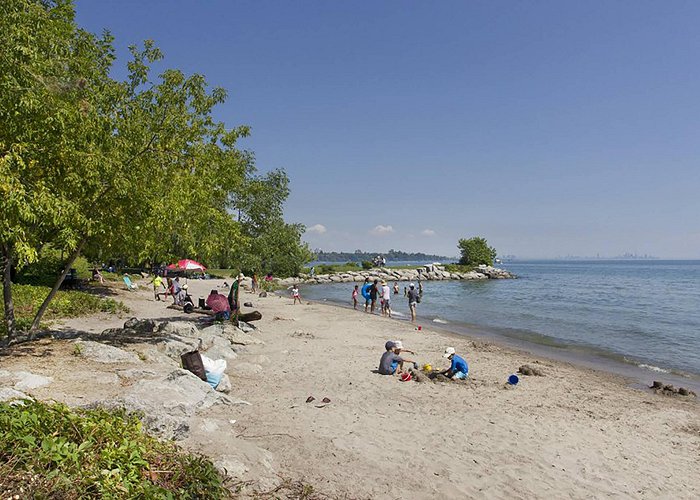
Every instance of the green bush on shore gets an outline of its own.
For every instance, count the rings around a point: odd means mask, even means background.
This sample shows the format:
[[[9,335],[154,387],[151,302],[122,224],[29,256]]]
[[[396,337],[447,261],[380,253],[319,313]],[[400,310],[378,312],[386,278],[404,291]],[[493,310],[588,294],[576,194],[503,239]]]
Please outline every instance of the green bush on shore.
[[[444,267],[446,272],[455,273],[455,272],[464,273],[474,271],[478,266],[473,265],[451,264],[446,264]]]
[[[48,320],[81,316],[97,312],[117,313],[122,312],[128,312],[128,308],[121,302],[108,298],[104,298],[81,291],[58,291],[54,299],[50,304],[44,318]],[[50,288],[45,286],[23,285],[12,284],[12,288],[14,303],[16,323],[19,330],[24,330],[29,327],[37,311],[50,292]],[[0,337],[4,335],[4,321],[0,329]],[[0,318],[4,319],[4,312],[0,311]]]
[[[67,499],[90,498],[228,498],[223,479],[210,461],[204,457],[187,453],[171,442],[161,441],[144,433],[138,416],[122,410],[91,409],[73,410],[60,403],[49,404],[27,400],[20,404],[0,403],[0,496],[6,499],[18,495],[22,498],[63,498]]]

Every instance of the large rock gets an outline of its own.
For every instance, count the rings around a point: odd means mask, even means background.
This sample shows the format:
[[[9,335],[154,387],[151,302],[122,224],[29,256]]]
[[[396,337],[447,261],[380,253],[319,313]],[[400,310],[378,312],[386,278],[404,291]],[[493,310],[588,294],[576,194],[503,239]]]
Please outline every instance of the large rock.
[[[216,391],[221,392],[226,394],[230,393],[232,387],[229,376],[227,374],[223,374],[223,375],[219,383],[216,388]]]
[[[263,345],[266,343],[261,340],[239,329],[232,325],[226,325],[224,328],[224,335],[228,340],[231,344],[238,345],[248,345],[259,344]]]
[[[139,362],[139,358],[133,353],[108,345],[97,342],[89,341],[77,341],[76,344],[80,350],[80,355],[95,362],[104,363],[135,363]]]
[[[130,387],[128,391],[116,399],[99,402],[92,406],[117,407],[124,407],[130,410],[142,412],[144,416],[144,424],[148,430],[166,439],[182,439],[187,436],[190,428],[189,419],[198,412],[206,410],[217,404],[231,404],[231,400],[213,390],[208,384],[184,369],[176,369],[162,379],[140,380]]]
[[[31,399],[24,393],[12,388],[6,387],[2,387],[0,390],[0,402],[6,402],[18,399]]]
[[[138,333],[143,334],[153,333],[157,330],[158,326],[154,320],[150,319],[146,319],[140,320],[136,318],[129,318],[124,324],[124,329],[129,329],[133,330]]]
[[[185,321],[162,322],[158,329],[159,333],[179,336],[182,337],[195,337],[199,334],[199,330],[193,323]]]

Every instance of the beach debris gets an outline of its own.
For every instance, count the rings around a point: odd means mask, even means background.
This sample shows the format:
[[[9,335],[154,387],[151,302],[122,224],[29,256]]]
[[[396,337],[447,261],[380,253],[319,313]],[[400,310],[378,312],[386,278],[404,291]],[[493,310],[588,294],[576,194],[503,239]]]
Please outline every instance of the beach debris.
[[[508,384],[512,386],[516,386],[519,382],[519,378],[517,375],[513,374],[512,374],[508,377],[507,384]]]
[[[671,384],[665,384],[660,381],[654,381],[650,387],[655,393],[671,396],[697,397],[697,394],[693,391],[683,387],[676,388]]]
[[[518,372],[519,373],[523,375],[530,376],[545,376],[541,369],[526,364],[519,367]]]
[[[263,291],[259,293],[258,297],[263,298],[267,297],[268,295],[266,291]]]
[[[306,332],[298,330],[289,335],[292,337],[298,338],[302,338],[313,339],[316,337],[313,334]]]
[[[253,306],[252,302],[245,302],[243,305],[246,307],[253,307]]]
[[[322,400],[323,403],[327,403],[326,404],[331,402],[331,401],[328,397],[324,397]]]
[[[306,399],[306,403],[314,402],[315,398],[314,396],[310,396]]]

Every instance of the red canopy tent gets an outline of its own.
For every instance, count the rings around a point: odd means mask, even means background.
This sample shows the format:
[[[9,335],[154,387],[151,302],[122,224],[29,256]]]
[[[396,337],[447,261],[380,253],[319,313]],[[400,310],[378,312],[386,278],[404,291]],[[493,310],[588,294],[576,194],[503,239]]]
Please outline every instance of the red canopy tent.
[[[179,270],[192,271],[197,270],[202,272],[206,270],[206,267],[199,263],[193,260],[189,259],[183,259],[174,264],[167,265],[167,269],[172,270]]]

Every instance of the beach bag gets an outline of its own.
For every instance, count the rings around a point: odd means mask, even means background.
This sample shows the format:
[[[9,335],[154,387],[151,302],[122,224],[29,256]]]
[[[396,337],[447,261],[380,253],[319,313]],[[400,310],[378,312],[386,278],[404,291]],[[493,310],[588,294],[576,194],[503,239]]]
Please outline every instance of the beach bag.
[[[199,351],[195,350],[181,355],[182,367],[191,372],[197,376],[203,381],[207,381],[206,371],[205,370],[201,355]]]
[[[220,382],[223,376],[227,366],[226,360],[223,359],[213,360],[205,356],[201,356],[204,368],[206,372],[206,380],[212,388],[216,388]]]

